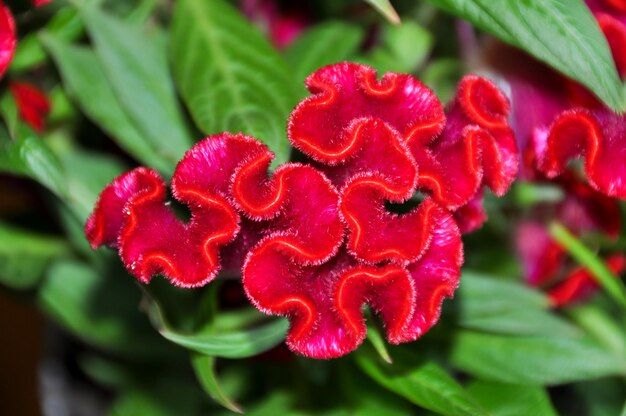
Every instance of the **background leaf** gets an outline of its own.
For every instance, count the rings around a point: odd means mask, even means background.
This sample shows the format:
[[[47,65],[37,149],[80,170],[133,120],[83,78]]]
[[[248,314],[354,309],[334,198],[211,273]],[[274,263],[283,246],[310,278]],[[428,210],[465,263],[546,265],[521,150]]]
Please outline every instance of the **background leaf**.
[[[425,61],[433,46],[434,40],[430,32],[423,28],[418,24],[411,21],[405,21],[400,25],[386,25],[382,27],[381,39],[380,43],[374,48],[370,52],[367,56],[358,60],[374,67],[378,72],[382,73],[391,71],[396,72],[415,72]]]
[[[551,336],[517,337],[482,333],[471,331],[460,331],[455,334],[454,342],[451,346],[451,361],[458,368],[483,379],[509,383],[544,385],[560,384],[587,379],[626,374],[626,361],[624,357],[618,357],[602,347],[588,337],[571,338]]]
[[[365,2],[371,5],[389,21],[395,24],[400,24],[400,18],[392,5],[389,0],[365,0]]]
[[[114,17],[93,6],[82,4],[79,9],[95,47],[96,54],[119,102],[146,139],[151,141],[154,147],[162,152],[162,156],[175,164],[192,144],[178,105],[174,88],[167,64],[166,45],[163,33],[157,30],[149,34],[138,27]]]
[[[476,399],[489,411],[491,416],[509,416],[528,415],[557,416],[557,412],[553,408],[547,393],[544,388],[533,386],[525,386],[481,381],[477,381],[470,384],[467,389],[472,396]]]
[[[140,314],[138,307],[140,297],[137,291],[133,289],[133,282],[119,267],[108,270],[99,270],[84,263],[67,260],[57,262],[49,269],[38,293],[38,300],[43,309],[54,318],[58,323],[83,340],[93,345],[118,353],[123,353],[142,360],[157,359],[167,345],[154,333],[146,317]],[[106,264],[115,265],[117,260],[111,257]]]
[[[359,26],[339,21],[327,21],[311,28],[299,36],[286,50],[285,57],[293,70],[295,79],[302,87],[303,96],[307,94],[304,88],[304,80],[317,69],[330,64],[348,60],[356,53],[364,38],[364,31]]]
[[[5,133],[3,138],[0,131],[0,172],[6,172],[30,178],[41,184],[61,198],[67,197],[67,190],[66,177],[59,160],[46,143],[29,128],[20,122],[16,123],[15,137],[11,138]]]
[[[165,174],[173,174],[174,162],[167,160],[153,143],[149,141],[135,125],[130,117],[123,109],[122,105],[115,95],[103,69],[94,52],[88,48],[70,45],[53,36],[42,36],[44,43],[54,58],[63,78],[65,87],[69,93],[73,96],[83,111],[118,143],[121,147],[138,160],[157,169]]]
[[[218,331],[214,329],[225,325],[219,324],[219,315],[215,321],[198,332],[192,333],[184,333],[176,331],[165,319],[160,305],[153,303],[150,313],[154,326],[158,328],[161,335],[170,341],[191,350],[205,355],[229,358],[243,358],[257,355],[274,347],[283,341],[289,325],[288,321],[284,319],[274,319],[247,330]]]
[[[583,333],[572,324],[550,312],[547,298],[542,294],[525,286],[519,282],[508,281],[503,279],[465,270],[458,293],[458,324],[465,328],[476,329],[488,332],[516,335],[548,335],[579,336]]]
[[[196,123],[205,134],[215,134],[223,131],[240,132],[254,136],[266,143],[276,155],[275,165],[287,161],[290,149],[286,136],[286,120],[297,100],[294,81],[284,60],[262,35],[235,10],[222,0],[181,0],[176,3],[171,32],[171,44],[170,53],[176,82],[187,105]]]
[[[223,390],[220,384],[215,371],[215,357],[212,357],[200,354],[192,354],[191,359],[194,370],[201,384],[205,390],[213,399],[226,408],[237,413],[243,413],[241,406],[228,397]]]
[[[490,0],[431,0],[432,3],[490,33],[510,44],[522,49],[566,75],[586,86],[614,110],[623,111],[626,107],[621,85],[608,45],[597,24],[583,0],[553,0],[531,1],[507,0],[494,1]]]
[[[22,289],[31,288],[36,285],[50,263],[63,255],[67,255],[70,251],[65,241],[59,238],[34,233],[19,229],[0,222],[0,283],[15,289]]]
[[[433,362],[415,362],[415,357],[398,349],[392,354],[393,364],[386,363],[379,358],[370,346],[363,345],[354,353],[358,364],[365,373],[382,386],[404,397],[413,403],[430,410],[446,415],[486,415],[484,411],[450,375]]]

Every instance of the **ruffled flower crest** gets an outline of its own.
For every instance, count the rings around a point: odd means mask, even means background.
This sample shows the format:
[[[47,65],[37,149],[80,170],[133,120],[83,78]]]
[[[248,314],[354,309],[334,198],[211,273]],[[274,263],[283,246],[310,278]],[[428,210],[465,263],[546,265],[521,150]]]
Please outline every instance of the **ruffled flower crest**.
[[[445,119],[441,105],[432,92],[408,75],[388,73],[380,81],[370,67],[346,63],[323,68],[309,77],[307,83],[313,95],[300,103],[292,113],[288,129],[291,143],[309,157],[317,168],[325,172],[339,192],[341,218],[348,230],[346,243],[330,261],[315,265],[300,264],[277,250],[265,249],[262,245],[252,250],[244,268],[244,286],[251,300],[266,313],[290,316],[292,326],[287,341],[291,348],[308,356],[327,358],[341,355],[356,348],[364,339],[366,331],[361,309],[362,303],[367,303],[382,317],[390,343],[410,342],[422,335],[437,321],[443,299],[452,295],[458,285],[459,269],[462,262],[462,248],[459,231],[451,214],[431,198],[426,198],[418,208],[400,216],[384,209],[385,202],[403,203],[417,191],[418,167],[407,143],[406,137],[417,137],[426,141],[441,132]],[[292,304],[290,309],[283,308],[285,300]]]
[[[85,229],[93,248],[104,244],[117,248],[127,268],[143,283],[159,272],[181,287],[199,287],[214,279],[220,269],[242,270],[244,289],[255,307],[268,314],[286,316],[291,322],[286,344],[294,351],[313,358],[333,358],[354,350],[367,334],[361,308],[365,302],[381,317],[391,344],[415,340],[437,322],[443,300],[452,296],[458,285],[463,254],[460,232],[451,210],[479,200],[483,183],[501,195],[507,188],[517,167],[512,161],[516,151],[507,122],[508,104],[502,93],[489,82],[476,76],[463,79],[458,96],[448,109],[448,127],[443,106],[430,90],[408,75],[389,73],[378,79],[373,69],[363,65],[344,63],[322,68],[306,80],[312,94],[295,108],[288,123],[289,140],[311,160],[308,164],[288,163],[267,174],[273,156],[265,146],[251,137],[226,133],[208,137],[189,150],[175,170],[171,183],[171,195],[190,210],[190,220],[183,220],[167,202],[166,185],[153,169],[138,168],[115,179],[102,193]],[[386,209],[385,203],[401,204],[411,200],[420,188],[432,194],[401,216]],[[446,173],[444,166],[455,163],[455,170]]]
[[[466,76],[461,81],[455,98],[445,112],[436,97],[416,79],[404,74],[387,73],[378,81],[375,70],[364,65],[345,63],[322,68],[307,79],[307,86],[313,95],[302,102],[294,111],[290,120],[289,133],[294,146],[318,162],[333,166],[351,157],[359,148],[358,127],[368,120],[377,119],[385,123],[387,128],[396,132],[419,167],[417,187],[431,195],[436,202],[450,210],[456,210],[472,202],[469,215],[473,225],[461,223],[461,227],[467,231],[478,228],[485,216],[480,203],[480,189],[484,183],[498,195],[504,194],[516,176],[518,167],[518,150],[512,130],[508,124],[509,107],[508,100],[494,84],[482,77]],[[381,158],[380,164],[391,163]]]

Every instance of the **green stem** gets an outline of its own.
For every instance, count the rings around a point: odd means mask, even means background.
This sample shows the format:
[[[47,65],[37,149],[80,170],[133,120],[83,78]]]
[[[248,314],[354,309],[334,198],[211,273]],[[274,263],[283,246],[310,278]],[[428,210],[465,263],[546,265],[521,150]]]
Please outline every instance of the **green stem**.
[[[549,229],[551,237],[565,249],[566,249],[573,258],[590,272],[595,279],[614,300],[626,309],[626,289],[621,280],[614,275],[596,255],[562,225],[555,222],[550,224]]]

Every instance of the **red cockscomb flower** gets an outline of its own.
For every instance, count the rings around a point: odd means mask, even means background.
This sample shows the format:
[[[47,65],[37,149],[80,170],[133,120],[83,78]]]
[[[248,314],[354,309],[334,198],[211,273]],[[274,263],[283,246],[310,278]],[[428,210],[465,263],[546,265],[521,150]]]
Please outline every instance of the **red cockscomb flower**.
[[[292,113],[288,129],[291,142],[313,160],[316,167],[325,172],[338,190],[341,199],[339,213],[348,230],[346,243],[340,247],[336,255],[322,261],[310,262],[306,247],[288,248],[281,245],[282,235],[268,237],[251,251],[244,267],[244,286],[252,301],[266,313],[288,316],[293,323],[287,341],[291,348],[310,357],[327,358],[342,355],[356,348],[366,335],[361,309],[362,303],[368,303],[380,315],[385,325],[389,342],[396,343],[411,341],[422,335],[437,321],[443,299],[452,295],[458,284],[462,254],[460,234],[452,216],[431,198],[425,199],[417,209],[401,216],[385,211],[384,202],[401,203],[411,198],[417,189],[418,167],[406,142],[407,132],[427,140],[441,131],[445,121],[441,105],[432,92],[408,75],[386,74],[380,82],[370,67],[346,63],[323,68],[309,77],[306,83],[314,94],[300,103]],[[404,127],[401,134],[396,127]]]
[[[221,267],[220,256],[222,250],[232,257],[241,247],[245,251],[266,234],[305,225],[307,220],[312,221],[307,232],[314,233],[322,228],[324,235],[309,239],[306,244],[312,244],[320,240],[319,256],[328,256],[338,245],[344,232],[337,215],[338,198],[334,189],[323,175],[310,167],[294,164],[282,165],[271,178],[267,178],[266,170],[273,157],[266,147],[256,140],[248,136],[223,133],[203,140],[186,153],[174,172],[171,187],[174,198],[189,207],[191,214],[189,222],[178,218],[175,211],[166,203],[166,185],[154,170],[138,168],[119,177],[104,189],[86,227],[87,237],[94,248],[104,244],[117,248],[127,268],[140,280],[147,283],[153,274],[162,273],[176,285],[184,287],[199,287],[214,279]],[[293,189],[304,189],[304,199],[291,198],[306,203],[307,207],[294,214],[292,205],[285,204],[284,199]],[[232,259],[227,259],[226,264],[233,264]],[[242,221],[242,214],[246,215],[247,221]],[[249,222],[260,221],[259,225]]]
[[[517,175],[518,153],[514,135],[507,121],[509,110],[508,100],[497,87],[483,77],[467,76],[460,82],[457,95],[449,105],[445,114],[438,101],[426,93],[428,89],[408,75],[388,73],[378,82],[374,70],[366,66],[346,63],[323,68],[308,78],[307,85],[314,96],[304,102],[295,110],[290,123],[290,132],[293,145],[319,162],[334,164],[336,148],[342,144],[339,139],[350,132],[346,127],[354,120],[365,117],[379,118],[398,133],[419,166],[419,188],[431,194],[436,202],[451,210],[456,210],[472,202],[471,226],[462,223],[461,228],[468,231],[482,225],[480,219],[485,217],[478,201],[482,184],[488,185],[497,195],[503,195]],[[350,146],[338,157],[348,157],[358,145]],[[325,146],[328,156],[315,152],[317,144]]]
[[[13,56],[17,42],[17,37],[14,18],[9,8],[0,0],[0,77],[5,73],[13,57]]]
[[[176,168],[171,185],[173,197],[191,209],[191,219],[183,222],[166,202],[165,185],[155,172],[141,167],[118,178],[104,190],[85,230],[93,247],[105,244],[118,248],[126,267],[144,283],[157,273],[165,274],[176,286],[195,287],[208,283],[220,269],[243,270],[243,286],[251,301],[264,313],[287,316],[292,324],[286,339],[290,349],[313,358],[333,358],[354,350],[366,336],[361,307],[365,302],[382,317],[391,344],[416,340],[438,320],[443,298],[451,296],[457,287],[463,255],[459,229],[448,208],[462,206],[477,196],[483,181],[499,194],[507,188],[515,166],[511,160],[516,151],[506,122],[507,104],[501,93],[487,81],[473,76],[461,82],[460,95],[448,110],[453,126],[445,129],[445,115],[439,100],[423,85],[408,75],[386,74],[380,81],[373,70],[367,66],[345,63],[322,68],[306,81],[313,94],[293,110],[288,129],[291,142],[313,160],[307,165],[289,163],[281,166],[270,176],[266,172],[273,157],[266,147],[250,137],[225,133],[205,139],[190,150]],[[432,190],[433,179],[439,189],[407,214],[399,215],[386,210],[385,202],[403,203],[412,198],[420,186]],[[437,167],[453,162],[462,165],[457,182]],[[422,178],[418,159],[430,163],[432,176]],[[454,195],[456,204],[447,204],[442,195]]]
[[[28,83],[12,81],[8,86],[16,102],[20,117],[37,132],[42,132],[45,127],[45,119],[50,111],[50,102],[45,93],[33,85]]]

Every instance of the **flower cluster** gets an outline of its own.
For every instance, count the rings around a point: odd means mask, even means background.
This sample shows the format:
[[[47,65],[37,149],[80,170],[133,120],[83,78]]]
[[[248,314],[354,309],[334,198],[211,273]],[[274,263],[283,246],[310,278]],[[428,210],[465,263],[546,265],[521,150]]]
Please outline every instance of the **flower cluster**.
[[[517,174],[517,149],[511,128],[507,125],[508,101],[488,79],[468,75],[460,83],[457,96],[445,111],[435,94],[410,75],[387,73],[379,80],[374,70],[364,65],[343,63],[321,68],[305,81],[311,94],[293,110],[288,125],[289,141],[302,153],[307,163],[288,163],[267,174],[273,156],[264,144],[249,136],[224,133],[208,137],[190,149],[177,166],[170,185],[174,199],[190,208],[191,218],[183,221],[167,201],[166,185],[153,169],[138,168],[117,178],[105,188],[86,226],[86,235],[94,248],[104,244],[116,248],[129,271],[144,283],[159,272],[181,287],[199,287],[211,281],[220,270],[241,271],[246,294],[256,307],[267,314],[287,316],[292,323],[286,341],[292,350],[313,358],[338,357],[355,349],[365,337],[366,329],[361,310],[365,303],[383,319],[389,343],[401,343],[417,339],[438,320],[443,299],[452,296],[458,285],[463,254],[460,229],[476,229],[485,219],[480,202],[483,185],[502,195]],[[388,203],[399,205],[407,212],[399,215],[385,208]],[[418,191],[427,196],[418,199]]]

